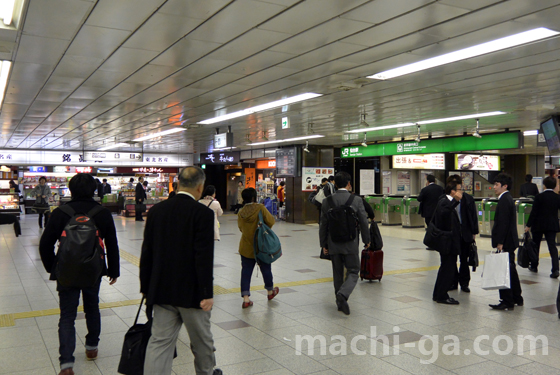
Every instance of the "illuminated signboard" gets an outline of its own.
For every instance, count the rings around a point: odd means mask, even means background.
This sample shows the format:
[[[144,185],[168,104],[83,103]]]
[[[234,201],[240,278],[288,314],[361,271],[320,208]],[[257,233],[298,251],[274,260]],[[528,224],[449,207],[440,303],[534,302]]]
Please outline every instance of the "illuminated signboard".
[[[491,171],[500,171],[500,156],[498,155],[465,154],[455,154],[455,170],[468,170]]]
[[[47,172],[47,168],[44,166],[30,166],[29,169],[30,172],[42,173]]]
[[[445,154],[420,154],[418,155],[413,154],[409,155],[393,155],[393,168],[398,169],[418,169],[441,170],[445,170]]]
[[[240,152],[223,152],[221,153],[204,153],[200,154],[200,162],[208,165],[217,164],[237,164],[240,160]]]
[[[76,173],[91,173],[93,171],[92,167],[75,167]]]

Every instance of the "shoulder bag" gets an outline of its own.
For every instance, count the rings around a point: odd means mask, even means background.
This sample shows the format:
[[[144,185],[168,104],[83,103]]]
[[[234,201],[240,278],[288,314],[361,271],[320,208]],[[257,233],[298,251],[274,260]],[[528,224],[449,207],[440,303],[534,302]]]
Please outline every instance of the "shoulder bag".
[[[438,213],[441,206],[441,199],[437,205],[431,220],[429,223],[423,242],[427,247],[434,249],[442,255],[446,255],[450,253],[451,249],[451,245],[453,240],[453,231],[445,231],[438,228],[436,226],[434,223],[434,219]]]

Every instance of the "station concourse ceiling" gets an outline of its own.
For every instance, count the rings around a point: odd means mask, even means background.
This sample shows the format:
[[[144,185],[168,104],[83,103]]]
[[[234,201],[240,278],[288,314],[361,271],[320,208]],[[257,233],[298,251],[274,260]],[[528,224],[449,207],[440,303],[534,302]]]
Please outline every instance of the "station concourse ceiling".
[[[310,145],[342,146],[362,141],[363,133],[351,135],[345,131],[363,128],[362,115],[369,127],[497,111],[507,114],[480,119],[480,134],[508,130],[535,130],[546,116],[560,111],[560,36],[385,80],[365,78],[373,74],[539,27],[560,31],[560,0],[490,0],[259,0],[16,0],[22,6],[20,18],[12,26],[0,28],[0,59],[13,62],[0,118],[0,149],[94,150],[117,143],[130,143],[115,150],[176,153],[211,152],[214,134],[226,132],[230,125],[237,150],[251,149],[250,143],[314,135],[326,136],[308,141]],[[205,126],[200,121],[304,93],[319,93],[321,97]],[[474,119],[421,126],[421,138],[472,134],[476,123]],[[368,142],[416,138],[416,126],[367,132]],[[132,144],[133,139],[176,127],[186,127],[186,131]],[[536,148],[536,136],[525,137],[525,148],[514,152],[545,154],[543,148]],[[282,117],[289,117],[290,129],[281,129]]]

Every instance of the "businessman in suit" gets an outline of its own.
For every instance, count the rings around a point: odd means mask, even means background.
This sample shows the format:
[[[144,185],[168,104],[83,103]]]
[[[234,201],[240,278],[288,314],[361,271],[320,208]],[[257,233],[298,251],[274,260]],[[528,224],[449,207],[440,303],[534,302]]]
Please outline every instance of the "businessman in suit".
[[[558,250],[556,246],[556,233],[560,231],[560,227],[558,218],[558,214],[560,207],[560,196],[555,191],[557,186],[557,182],[555,178],[548,176],[543,181],[545,188],[544,192],[535,197],[531,213],[530,213],[525,232],[531,231],[538,251],[540,248],[540,244],[544,235],[547,242],[552,263],[551,278],[558,278],[560,274],[559,271],[559,265]],[[538,272],[538,259],[536,264],[531,264],[529,270],[533,272]]]
[[[492,246],[500,252],[506,252],[509,254],[510,266],[510,289],[500,289],[499,294],[501,299],[499,304],[492,304],[488,305],[493,309],[500,310],[513,310],[515,304],[522,307],[523,301],[522,292],[520,282],[515,263],[515,251],[519,244],[516,222],[516,215],[514,202],[509,190],[512,186],[512,180],[510,176],[504,173],[500,173],[494,180],[494,188],[495,192],[498,197],[498,204],[496,209],[494,223],[491,236]]]
[[[460,264],[459,272],[456,272],[454,286],[453,284],[452,290],[457,289],[460,284],[462,292],[470,293],[469,282],[470,284],[470,272],[468,264],[468,258],[472,244],[475,242],[476,236],[479,232],[476,205],[473,197],[467,193],[462,192],[462,197],[459,204],[456,208],[460,222],[461,231],[460,252],[459,256]],[[458,184],[462,186],[462,178],[458,175],[452,175],[447,178],[447,183],[454,181]]]
[[[417,199],[420,203],[419,209],[421,216],[425,218],[426,225],[428,226],[434,213],[437,203],[444,194],[444,188],[443,188],[435,183],[435,176],[431,175],[427,175],[427,185],[421,191]]]
[[[351,195],[351,176],[346,172],[338,172],[335,177],[335,184],[338,190],[330,197],[324,199],[321,209],[321,216],[319,232],[320,238],[320,243],[324,253],[331,256],[333,272],[333,280],[338,310],[349,316],[350,313],[348,300],[357,283],[360,269],[359,244],[359,232],[353,241],[345,242],[333,242],[329,232],[328,212],[330,208],[341,206],[346,204]],[[356,230],[361,231],[362,241],[367,249],[370,244],[367,216],[364,205],[363,200],[356,196],[352,201],[350,205],[354,210],[358,219]],[[346,268],[346,278],[344,281],[344,268]]]
[[[135,188],[135,201],[136,205],[135,210],[135,220],[138,221],[144,221],[142,218],[142,211],[138,209],[138,205],[141,204],[145,204],[145,201],[147,197],[143,184],[144,179],[143,177],[139,177],[138,182]]]
[[[140,280],[141,292],[146,298],[146,305],[153,305],[152,335],[148,344],[145,361],[144,375],[164,375],[171,374],[174,351],[178,335],[182,325],[186,326],[189,336],[196,374],[210,375],[222,373],[214,368],[215,364],[214,347],[210,321],[213,298],[214,222],[214,212],[204,205],[198,203],[204,187],[205,177],[203,170],[197,167],[185,167],[179,175],[179,191],[173,199],[164,201],[153,206],[148,213],[140,262]]]
[[[534,198],[540,193],[536,184],[532,183],[532,178],[534,177],[530,174],[525,175],[525,183],[521,185],[520,192],[520,196],[523,197],[529,197]]]

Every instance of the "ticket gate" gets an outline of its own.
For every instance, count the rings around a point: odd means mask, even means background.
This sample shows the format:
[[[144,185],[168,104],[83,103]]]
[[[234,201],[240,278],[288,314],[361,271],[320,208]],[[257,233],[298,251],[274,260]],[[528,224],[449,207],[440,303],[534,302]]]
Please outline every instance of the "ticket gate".
[[[402,219],[401,215],[402,211],[402,204],[403,196],[383,196],[383,210],[382,225],[402,225]]]
[[[419,208],[420,202],[417,201],[416,196],[405,196],[403,199],[403,208],[401,216],[402,218],[402,226],[405,228],[424,228],[424,220],[419,213]]]

